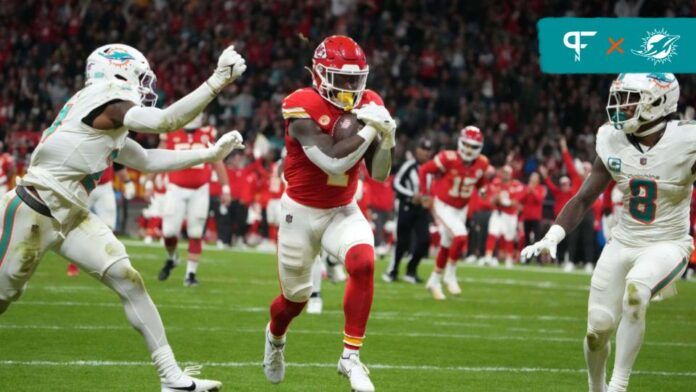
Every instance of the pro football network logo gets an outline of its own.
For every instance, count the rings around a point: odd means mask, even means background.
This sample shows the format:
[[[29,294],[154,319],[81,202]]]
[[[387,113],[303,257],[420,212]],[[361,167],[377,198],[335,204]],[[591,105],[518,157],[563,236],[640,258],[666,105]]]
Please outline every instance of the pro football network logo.
[[[640,50],[632,50],[632,53],[639,56],[644,57],[653,62],[653,65],[662,64],[671,61],[671,58],[677,54],[677,46],[676,42],[680,39],[680,35],[671,35],[664,29],[649,31],[644,39]]]
[[[596,35],[598,31],[571,31],[564,34],[563,40],[564,46],[574,51],[575,53],[574,61],[578,63],[581,59],[581,50],[586,48],[589,44],[581,42],[582,37],[592,37]]]

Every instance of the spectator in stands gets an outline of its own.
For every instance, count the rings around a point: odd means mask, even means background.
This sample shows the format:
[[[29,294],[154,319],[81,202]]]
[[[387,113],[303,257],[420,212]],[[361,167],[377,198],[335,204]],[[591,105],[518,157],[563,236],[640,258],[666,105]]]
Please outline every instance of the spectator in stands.
[[[522,209],[520,217],[523,223],[525,240],[526,245],[531,244],[541,239],[540,235],[543,204],[547,194],[547,190],[545,186],[540,184],[540,176],[537,172],[533,172],[530,176],[524,195],[521,200]]]

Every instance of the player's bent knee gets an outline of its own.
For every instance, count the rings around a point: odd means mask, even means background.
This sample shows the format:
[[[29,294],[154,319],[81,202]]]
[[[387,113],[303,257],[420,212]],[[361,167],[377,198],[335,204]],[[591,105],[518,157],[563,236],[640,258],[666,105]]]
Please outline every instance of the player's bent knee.
[[[624,317],[631,321],[637,321],[644,318],[651,296],[651,292],[650,288],[640,283],[634,282],[628,282],[625,293],[623,303],[623,317]]]
[[[354,277],[361,276],[373,276],[374,272],[374,249],[371,245],[365,244],[360,244],[354,246],[349,249],[346,255],[345,264],[346,269],[349,274]]]
[[[133,268],[129,260],[128,259],[124,259],[115,263],[106,270],[105,274],[105,279],[109,285],[121,294],[120,290],[144,289],[144,282],[139,272]],[[116,283],[113,285],[109,283]]]
[[[283,296],[288,300],[292,302],[301,303],[308,301],[311,295],[313,286],[310,281],[310,283],[303,285],[296,285],[293,287],[286,287],[286,285],[283,286]]]
[[[588,333],[602,334],[606,334],[610,333],[613,329],[615,324],[615,319],[613,315],[606,310],[601,308],[591,308],[588,313]]]

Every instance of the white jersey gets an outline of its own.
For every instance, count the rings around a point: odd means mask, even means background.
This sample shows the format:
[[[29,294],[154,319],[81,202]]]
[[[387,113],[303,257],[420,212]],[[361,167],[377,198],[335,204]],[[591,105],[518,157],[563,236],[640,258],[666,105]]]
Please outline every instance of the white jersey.
[[[30,165],[25,176],[19,181],[19,185],[29,185],[34,187],[51,211],[53,217],[61,223],[63,230],[70,230],[73,224],[79,223],[88,213],[87,204],[88,193],[96,186],[103,171],[110,166],[125,142],[128,129],[123,127],[108,131],[98,130],[81,122],[94,109],[112,100],[129,101],[140,105],[140,95],[134,87],[121,81],[111,81],[93,84],[84,88],[71,97],[61,110],[52,125],[44,131],[41,141],[33,153]]]
[[[677,121],[669,121],[663,135],[656,145],[649,149],[641,146],[642,151],[635,145],[630,142],[624,132],[615,128],[610,124],[603,125],[598,132],[596,142],[596,152],[617,184],[618,189],[623,193],[623,210],[618,219],[618,223],[612,230],[611,237],[628,246],[641,247],[657,242],[668,241],[684,242],[684,246],[691,246],[691,238],[689,234],[689,214],[693,182],[696,178],[691,170],[696,160],[696,124]]]

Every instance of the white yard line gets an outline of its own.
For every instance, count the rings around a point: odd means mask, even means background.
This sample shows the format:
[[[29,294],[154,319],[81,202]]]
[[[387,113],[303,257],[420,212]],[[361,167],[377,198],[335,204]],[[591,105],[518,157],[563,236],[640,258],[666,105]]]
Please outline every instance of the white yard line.
[[[399,337],[432,338],[467,340],[506,341],[529,341],[579,344],[582,340],[582,333],[575,337],[552,337],[537,333],[530,335],[492,335],[447,333],[401,332]],[[113,325],[71,325],[65,326],[51,325],[0,324],[0,329],[62,331],[71,331],[132,330],[126,325],[119,326]],[[224,332],[246,333],[253,334],[261,334],[262,329],[258,328],[218,327],[181,327],[171,326],[166,329],[172,331]],[[657,341],[646,340],[643,345],[662,347],[680,347],[691,348],[696,347],[696,343]],[[329,335],[340,335],[340,330],[318,330],[292,329],[290,334]],[[395,337],[394,333],[370,331],[369,336]]]
[[[461,366],[413,365],[399,365],[374,363],[368,365],[370,369],[418,371],[444,371],[486,373],[559,373],[584,374],[586,369],[553,368],[533,367],[483,367]],[[140,367],[151,366],[150,362],[134,361],[113,361],[91,360],[64,361],[34,360],[27,361],[19,360],[0,360],[0,365],[15,366],[60,367]],[[638,375],[669,377],[696,377],[696,372],[680,372],[645,370],[634,370],[631,374]],[[260,367],[261,362],[200,362],[201,365],[209,367],[237,368]],[[308,368],[335,368],[335,363],[312,363],[288,362],[287,367]]]

